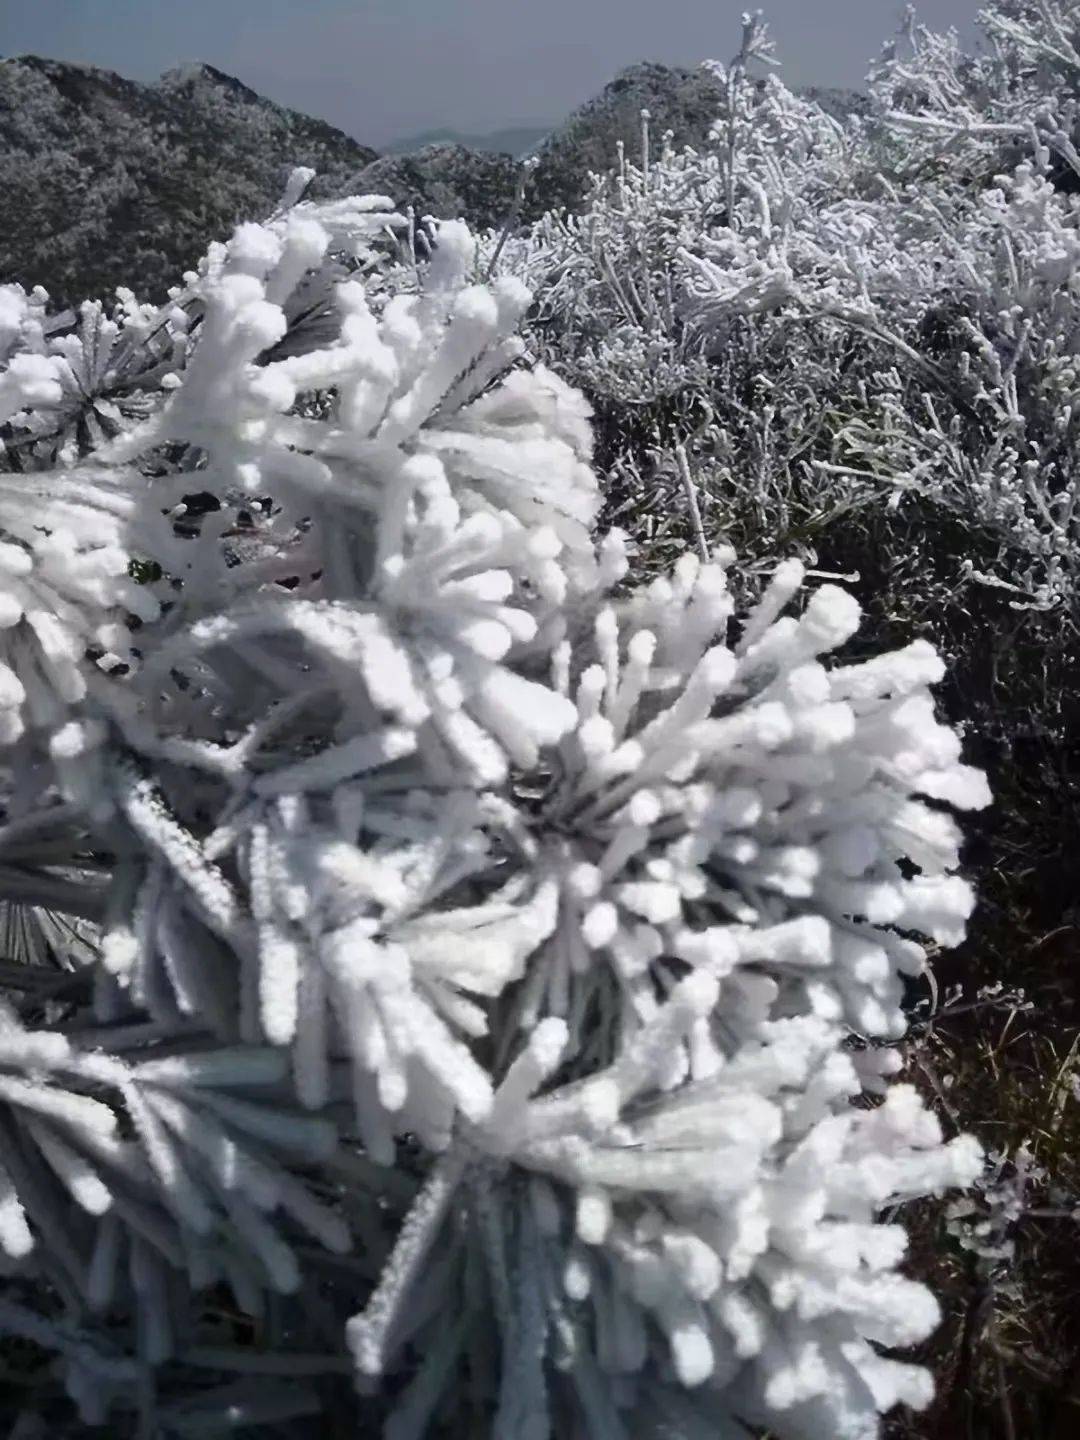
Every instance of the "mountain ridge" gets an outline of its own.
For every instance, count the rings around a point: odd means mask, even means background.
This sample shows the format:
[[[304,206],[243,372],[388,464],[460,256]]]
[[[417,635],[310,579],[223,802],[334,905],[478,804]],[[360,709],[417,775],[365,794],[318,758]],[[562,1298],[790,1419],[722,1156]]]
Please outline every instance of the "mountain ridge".
[[[0,280],[44,285],[58,305],[112,292],[119,283],[157,298],[195,262],[211,237],[227,234],[239,220],[266,213],[278,199],[290,169],[305,164],[317,170],[316,194],[338,194],[377,153],[321,120],[279,106],[211,66],[181,67],[149,85],[127,79],[117,72],[29,55],[0,60],[0,192],[6,199],[0,226]]]
[[[103,68],[27,55],[0,59],[0,263],[0,283],[42,284],[61,308],[88,296],[107,297],[124,284],[141,298],[160,299],[216,238],[225,238],[238,221],[261,217],[276,205],[290,169],[303,164],[317,171],[311,194],[316,198],[360,192],[387,194],[397,206],[441,217],[462,216],[477,228],[500,226],[511,210],[521,165],[515,154],[464,147],[453,130],[425,132],[434,141],[409,151],[380,153],[319,118],[281,106],[205,61],[182,62],[147,84]],[[668,130],[677,146],[703,144],[723,105],[723,90],[709,70],[641,62],[619,72],[601,91],[551,129],[536,147],[522,215],[526,222],[547,209],[576,206],[587,189],[589,173],[613,167],[621,141],[631,159],[640,153],[642,108],[648,108],[655,142]],[[854,92],[812,91],[834,113],[846,113],[862,102]],[[521,125],[487,135],[529,139],[544,133]]]
[[[455,145],[481,153],[505,154],[519,160],[533,152],[562,122],[546,124],[506,126],[484,132],[463,132],[450,127],[432,129],[396,140],[384,147],[384,155],[412,154],[434,145]]]

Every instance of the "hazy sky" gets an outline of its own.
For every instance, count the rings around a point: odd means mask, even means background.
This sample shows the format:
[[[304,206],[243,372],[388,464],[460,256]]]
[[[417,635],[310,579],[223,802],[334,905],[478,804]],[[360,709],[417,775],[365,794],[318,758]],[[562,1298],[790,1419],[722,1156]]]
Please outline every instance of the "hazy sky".
[[[106,67],[134,79],[150,79],[182,60],[205,60],[275,100],[325,119],[375,147],[405,135],[441,126],[478,131],[513,123],[555,120],[599,90],[619,68],[642,59],[691,64],[706,58],[727,59],[738,43],[739,17],[748,0],[0,0],[0,56],[33,53]],[[774,0],[765,7],[789,83],[859,86],[866,68],[903,13],[903,0]],[[955,25],[969,40],[980,0],[923,0],[919,17],[936,29]]]

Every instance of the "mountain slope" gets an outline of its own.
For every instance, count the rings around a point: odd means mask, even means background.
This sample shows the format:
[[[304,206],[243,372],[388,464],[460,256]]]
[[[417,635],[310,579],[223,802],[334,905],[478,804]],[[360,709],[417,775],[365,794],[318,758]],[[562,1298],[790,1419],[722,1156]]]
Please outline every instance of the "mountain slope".
[[[26,56],[0,62],[0,282],[16,279],[28,286],[42,282],[58,304],[109,293],[123,283],[146,295],[160,295],[199,257],[210,239],[226,235],[238,219],[257,218],[274,206],[290,168],[304,163],[318,170],[317,193],[339,194],[348,180],[373,159],[376,153],[323,122],[276,105],[208,65],[187,66],[166,73],[156,84],[142,85],[105,70]]]
[[[724,89],[712,73],[701,67],[685,67],[643,62],[624,69],[595,97],[576,110],[538,149],[539,164],[530,188],[525,212],[532,217],[551,207],[576,207],[586,189],[590,172],[610,171],[617,164],[618,142],[623,141],[627,157],[637,162],[641,154],[642,134],[641,109],[649,110],[651,143],[658,151],[665,131],[671,131],[675,148],[704,145],[724,106]],[[865,110],[868,101],[856,92],[812,87],[802,92],[837,117]]]
[[[641,109],[649,109],[652,138],[657,147],[664,132],[671,129],[676,147],[702,144],[721,109],[723,92],[717,80],[706,70],[644,62],[623,70],[596,96],[573,113],[542,145],[527,204],[530,215],[558,206],[574,207],[584,193],[590,172],[608,170],[617,163],[617,144],[622,140],[628,157],[638,159],[641,149]]]
[[[497,227],[503,223],[513,202],[518,164],[509,154],[479,153],[459,145],[434,143],[411,154],[380,156],[352,178],[352,190],[389,195],[398,207],[413,206],[419,215],[429,214],[443,218],[465,218],[476,228]]]
[[[409,155],[432,146],[456,146],[475,152],[508,155],[514,158],[521,158],[532,153],[556,127],[552,125],[519,125],[484,133],[464,133],[451,129],[437,129],[396,141],[385,148],[388,155]]]

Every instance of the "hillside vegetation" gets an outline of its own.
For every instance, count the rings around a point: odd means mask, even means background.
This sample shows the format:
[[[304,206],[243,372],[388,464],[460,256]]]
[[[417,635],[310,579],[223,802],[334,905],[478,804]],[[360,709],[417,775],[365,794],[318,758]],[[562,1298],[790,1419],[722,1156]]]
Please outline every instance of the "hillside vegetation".
[[[108,71],[28,56],[0,61],[0,181],[5,199],[0,228],[0,280],[44,285],[61,306],[91,295],[110,295],[118,283],[132,286],[141,294],[160,296],[199,257],[211,237],[226,232],[243,217],[265,214],[279,198],[290,169],[301,164],[317,171],[321,193],[340,194],[375,153],[325,123],[268,102],[234,79],[204,64],[168,72],[155,84],[141,85]]]

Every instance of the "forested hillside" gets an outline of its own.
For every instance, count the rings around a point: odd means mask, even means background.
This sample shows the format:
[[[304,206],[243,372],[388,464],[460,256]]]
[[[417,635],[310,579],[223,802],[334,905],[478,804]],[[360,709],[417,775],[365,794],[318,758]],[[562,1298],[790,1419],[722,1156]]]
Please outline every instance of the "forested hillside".
[[[153,85],[140,85],[107,71],[31,57],[0,61],[0,183],[5,200],[0,225],[0,280],[44,285],[59,305],[110,291],[123,282],[142,294],[160,296],[202,252],[211,236],[227,232],[241,217],[265,214],[280,195],[290,169],[301,164],[317,170],[319,193],[339,194],[376,153],[322,122],[275,105],[206,64],[168,72]]]

